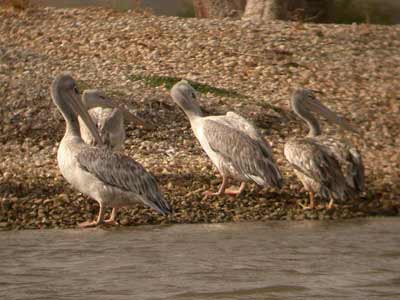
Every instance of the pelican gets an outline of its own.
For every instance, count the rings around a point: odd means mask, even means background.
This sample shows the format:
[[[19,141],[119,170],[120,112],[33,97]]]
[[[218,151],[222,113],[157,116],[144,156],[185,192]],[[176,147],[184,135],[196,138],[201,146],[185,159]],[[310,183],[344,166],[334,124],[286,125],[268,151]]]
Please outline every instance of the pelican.
[[[292,109],[300,118],[308,124],[309,132],[307,137],[295,138],[288,141],[284,147],[284,155],[293,167],[295,173],[309,193],[310,202],[310,206],[303,206],[304,209],[313,209],[315,206],[314,198],[315,194],[319,194],[323,198],[329,200],[328,209],[332,208],[335,200],[344,200],[355,196],[363,191],[364,185],[364,168],[361,155],[357,149],[353,146],[328,136],[321,135],[321,129],[319,123],[311,112],[319,113],[329,121],[337,124],[350,131],[357,132],[342,118],[322,104],[315,96],[312,90],[306,89],[299,89],[294,92],[291,102]]]
[[[184,111],[190,122],[194,134],[207,154],[222,176],[222,182],[217,192],[207,191],[203,195],[208,196],[225,194],[234,195],[240,195],[244,189],[246,181],[252,181],[261,186],[271,186],[280,188],[282,185],[282,176],[273,158],[271,148],[254,126],[244,118],[233,112],[229,112],[225,115],[204,117],[200,108],[196,101],[196,92],[187,81],[183,80],[173,86],[171,92],[171,96],[176,104]],[[240,186],[238,190],[226,190],[229,177],[241,181]]]
[[[124,119],[141,126],[145,128],[151,128],[148,124],[138,117],[132,114],[125,109],[117,108],[113,101],[104,94],[101,90],[95,89],[84,90],[82,97],[82,101],[96,125],[102,138],[103,143],[113,150],[122,150],[126,135],[124,125]],[[82,139],[89,145],[96,145],[96,141],[88,128],[84,123],[80,117],[79,121]]]
[[[171,208],[164,198],[153,176],[149,173],[138,163],[132,159],[118,152],[113,152],[106,147],[97,147],[85,144],[81,137],[78,119],[80,116],[99,146],[102,145],[102,140],[97,131],[96,126],[82,103],[74,80],[69,74],[61,74],[55,78],[51,86],[51,94],[53,101],[64,117],[66,124],[66,131],[59,145],[57,157],[59,168],[65,179],[75,188],[82,193],[91,197],[97,201],[100,207],[97,221],[81,223],[81,227],[95,226],[104,223],[115,224],[117,209],[121,207],[128,207],[138,202],[142,202],[162,214],[171,213]],[[108,206],[113,208],[110,219],[104,220],[105,210]]]

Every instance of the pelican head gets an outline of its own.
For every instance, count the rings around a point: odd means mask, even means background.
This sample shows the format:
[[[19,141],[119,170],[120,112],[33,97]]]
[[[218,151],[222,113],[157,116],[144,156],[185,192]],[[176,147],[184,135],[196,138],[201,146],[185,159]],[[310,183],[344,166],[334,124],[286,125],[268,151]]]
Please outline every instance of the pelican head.
[[[202,112],[196,100],[196,91],[186,80],[182,80],[177,83],[172,87],[171,92],[171,96],[173,100],[186,114],[189,118],[196,116],[202,116]]]
[[[88,89],[83,91],[82,97],[82,101],[87,110],[97,107],[108,108],[114,108],[115,106],[110,98],[108,98],[104,92],[100,90],[96,89]]]
[[[98,132],[96,126],[81,101],[79,92],[75,81],[70,74],[64,73],[55,77],[51,86],[51,95],[54,103],[59,109],[67,123],[67,131],[70,130],[72,134],[80,136],[79,129],[78,116],[82,118],[83,121],[97,141],[99,145],[103,144]]]
[[[309,111],[316,113],[326,118],[329,122],[337,124],[345,129],[353,132],[358,133],[347,121],[325,106],[315,97],[315,93],[318,92],[310,89],[297,89],[294,93],[291,102],[291,106],[295,113],[301,117],[307,121],[305,122],[311,121],[313,123],[312,117],[311,117]]]
[[[131,122],[136,125],[142,126],[143,128],[150,129],[154,129],[154,125],[147,122],[138,117],[125,108],[118,105],[101,90],[97,89],[88,89],[83,92],[82,97],[82,101],[87,110],[97,107],[106,108],[117,108],[122,111],[124,120]]]

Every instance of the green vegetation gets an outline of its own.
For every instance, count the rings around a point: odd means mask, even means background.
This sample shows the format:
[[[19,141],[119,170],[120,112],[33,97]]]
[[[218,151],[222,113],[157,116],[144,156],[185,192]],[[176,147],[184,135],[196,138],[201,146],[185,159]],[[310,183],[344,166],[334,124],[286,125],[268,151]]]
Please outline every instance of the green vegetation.
[[[383,5],[381,1],[351,0],[336,0],[335,3],[333,15],[333,22],[341,24],[360,23],[388,24],[395,24],[394,12],[399,11],[400,5],[396,6],[395,2],[391,3],[386,1]]]
[[[184,18],[194,18],[195,16],[195,10],[192,1],[186,1],[181,9],[178,11],[177,16]]]
[[[183,78],[172,77],[168,76],[150,75],[142,75],[134,74],[129,77],[130,80],[135,81],[143,81],[147,85],[153,87],[163,86],[168,89],[172,89],[173,85],[180,81]],[[246,97],[233,90],[214,87],[209,85],[196,82],[188,80],[189,83],[198,91],[202,93],[211,93],[218,96],[241,97]]]

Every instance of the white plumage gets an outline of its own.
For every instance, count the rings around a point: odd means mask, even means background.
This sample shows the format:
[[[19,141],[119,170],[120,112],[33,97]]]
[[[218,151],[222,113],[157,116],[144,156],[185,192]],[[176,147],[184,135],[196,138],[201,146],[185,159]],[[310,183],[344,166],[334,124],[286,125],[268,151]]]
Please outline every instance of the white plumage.
[[[273,158],[271,148],[253,125],[241,116],[233,112],[229,112],[225,115],[204,117],[200,108],[195,101],[195,90],[185,81],[181,81],[174,86],[171,91],[171,95],[173,99],[184,111],[188,117],[193,131],[203,148],[223,177],[223,181],[218,192],[214,193],[210,192],[206,192],[207,195],[219,195],[225,193],[238,195],[243,191],[245,181],[253,181],[258,184],[264,186],[282,187],[282,176]],[[225,190],[228,178],[233,178],[242,181],[241,186],[238,191],[229,191]]]
[[[114,152],[102,145],[102,141],[97,131],[96,126],[83,106],[76,88],[76,84],[72,77],[65,74],[56,77],[52,84],[51,91],[53,101],[63,115],[66,122],[66,132],[60,144],[57,155],[58,163],[61,173],[70,184],[79,191],[89,196],[98,202],[100,206],[99,216],[96,221],[80,224],[84,227],[97,225],[105,222],[114,223],[117,209],[121,207],[130,207],[136,203],[141,202],[164,214],[171,212],[171,208],[164,198],[153,176],[149,173],[138,163],[123,154]],[[85,144],[81,137],[79,127],[78,114],[96,141],[97,147]],[[112,207],[113,211],[110,220],[103,220],[106,207]]]
[[[355,147],[349,144],[328,136],[321,135],[321,131],[320,126],[317,120],[309,111],[310,110],[319,113],[325,117],[330,121],[340,125],[346,129],[354,131],[348,123],[326,107],[316,99],[312,91],[305,89],[300,89],[295,92],[291,102],[293,109],[309,126],[310,131],[308,136],[303,138],[293,138],[286,143],[284,149],[284,154],[293,167],[295,173],[310,194],[310,206],[304,208],[314,208],[314,194],[319,194],[322,198],[330,200],[327,208],[332,208],[335,200],[343,200],[355,197],[364,190],[364,167],[362,161],[361,155]]]
[[[117,107],[110,98],[105,95],[105,93],[97,89],[90,89],[84,91],[82,95],[82,102],[88,111],[98,130],[104,144],[113,150],[123,150],[126,134],[124,125],[124,121],[129,121],[146,128],[151,128],[151,126],[141,119],[123,108]],[[96,145],[96,141],[82,120],[79,118],[82,139],[89,145]]]

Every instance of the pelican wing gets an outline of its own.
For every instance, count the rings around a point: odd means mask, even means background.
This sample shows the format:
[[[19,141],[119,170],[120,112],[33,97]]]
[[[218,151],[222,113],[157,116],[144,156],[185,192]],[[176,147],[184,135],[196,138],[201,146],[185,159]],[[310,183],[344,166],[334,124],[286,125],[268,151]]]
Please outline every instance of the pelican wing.
[[[243,117],[239,115],[234,112],[228,112],[224,118],[224,119],[228,121],[232,127],[244,133],[254,140],[258,142],[263,149],[269,153],[272,157],[272,152],[270,144],[264,138],[252,123],[247,120]]]
[[[129,157],[117,152],[113,152],[106,148],[87,147],[77,155],[77,159],[82,169],[90,173],[106,184],[116,187],[123,190],[137,194],[144,203],[160,213],[165,214],[171,212],[171,208],[164,198],[154,177],[148,172],[138,163]]]
[[[297,139],[294,141],[290,141],[285,145],[284,152],[285,156],[295,169],[319,183],[320,183],[322,189],[322,193],[326,195],[326,190],[334,192],[338,197],[342,198],[349,192],[346,186],[346,180],[341,170],[340,164],[325,146],[318,143],[312,139],[305,138],[303,139]]]
[[[204,135],[212,150],[218,153],[226,160],[242,175],[246,178],[252,180],[260,185],[269,185],[277,187],[282,187],[282,176],[270,153],[263,148],[260,144],[242,131],[236,129],[229,126],[224,122],[219,122],[212,119],[206,119],[203,128]]]
[[[331,137],[320,136],[316,138],[318,142],[322,144],[328,148],[330,152],[340,164],[342,172],[343,173],[350,188],[352,188],[358,192],[362,192],[364,188],[364,167],[361,155],[359,151],[353,146]]]
[[[352,147],[349,151],[350,155],[350,158],[352,162],[352,167],[351,171],[355,185],[356,189],[361,193],[364,189],[365,183],[364,166],[360,152],[356,149]]]

